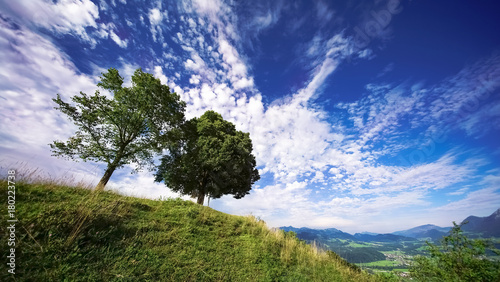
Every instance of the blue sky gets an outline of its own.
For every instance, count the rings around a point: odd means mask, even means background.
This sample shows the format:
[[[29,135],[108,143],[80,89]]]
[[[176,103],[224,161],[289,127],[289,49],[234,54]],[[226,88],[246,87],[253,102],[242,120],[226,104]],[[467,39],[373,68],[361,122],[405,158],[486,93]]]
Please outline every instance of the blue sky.
[[[53,108],[52,98],[59,92],[65,100],[80,92],[94,93],[100,73],[111,67],[117,68],[127,81],[135,69],[140,67],[156,76],[187,102],[187,118],[198,116],[208,109],[217,111],[243,131],[250,132],[261,178],[246,198],[236,200],[229,196],[209,202],[212,208],[228,213],[259,216],[270,225],[321,228],[335,227],[348,232],[390,232],[429,223],[446,226],[469,215],[487,216],[500,207],[500,35],[499,4],[494,1],[289,1],[137,1],[127,0],[5,1],[0,2],[0,141],[0,162],[3,169],[19,166],[42,170],[49,176],[97,181],[103,173],[103,164],[75,163],[51,157],[48,143],[55,139],[66,140],[76,128]],[[161,184],[154,183],[150,171],[130,175],[132,165],[114,173],[108,188],[130,195],[153,198],[178,196]]]

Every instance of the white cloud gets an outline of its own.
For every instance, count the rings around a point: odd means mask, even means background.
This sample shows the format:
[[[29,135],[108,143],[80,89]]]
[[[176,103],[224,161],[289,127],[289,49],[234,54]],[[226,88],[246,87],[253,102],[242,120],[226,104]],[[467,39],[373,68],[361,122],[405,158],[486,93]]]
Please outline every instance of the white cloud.
[[[159,9],[155,8],[154,8],[150,10],[148,15],[149,19],[151,25],[158,25],[161,23],[162,19],[163,18],[161,13]]]
[[[460,189],[459,189],[453,192],[446,193],[448,194],[446,195],[455,196],[462,195],[466,193],[469,189],[469,187],[465,187]]]
[[[471,215],[466,213],[474,212],[480,214],[488,215],[497,209],[500,202],[500,175],[496,174],[490,174],[485,176],[478,184],[484,188],[469,192],[463,199],[452,202],[446,205],[434,208],[432,212],[456,213],[465,216]]]
[[[252,87],[254,86],[254,83],[253,78],[247,79],[249,78],[244,77],[233,83],[233,87],[236,89],[240,89]]]
[[[163,84],[169,85],[169,79],[164,74],[161,66],[155,66],[154,69],[154,76],[159,79],[161,80],[159,81]]]
[[[65,140],[76,130],[75,126],[64,116],[54,109],[55,103],[51,100],[59,92],[65,101],[80,91],[91,93],[95,90],[96,79],[82,74],[77,74],[76,66],[50,42],[44,38],[26,29],[17,30],[0,18],[0,47],[3,51],[0,55],[2,62],[0,69],[0,90],[2,102],[0,106],[0,129],[2,164],[11,167],[18,166],[21,162],[28,169],[39,169],[54,178],[72,178],[78,181],[84,178],[86,183],[95,183],[99,179],[100,169],[94,165],[86,163],[75,163],[57,159],[52,156],[48,144],[56,140]]]
[[[110,36],[113,41],[119,46],[122,48],[127,48],[128,42],[127,40],[122,40],[115,32],[111,30],[110,32]]]
[[[249,195],[239,200],[234,199],[229,196],[225,196],[219,200],[214,200],[214,207],[220,207],[221,204],[226,210],[230,210],[235,214],[245,215],[252,214],[265,218],[271,226],[275,226],[279,222],[283,222],[283,224],[295,222],[299,218],[305,219],[306,216],[305,211],[310,209],[307,198],[311,191],[306,188],[307,183],[303,182],[292,182],[287,184],[280,184],[267,186],[263,188],[254,188]]]
[[[194,84],[196,85],[200,83],[201,77],[200,75],[194,75],[194,74],[190,77],[189,82],[189,83]]]
[[[246,65],[240,57],[236,49],[223,37],[219,37],[218,40],[219,46],[218,51],[222,56],[223,62],[223,66],[227,72],[228,78],[235,88],[238,89],[253,86],[253,78],[247,78],[247,69]]]
[[[262,4],[265,6],[259,8],[258,5],[255,5],[253,11],[251,8],[248,12],[248,16],[252,18],[247,25],[242,27],[248,33],[252,35],[260,32],[271,27],[277,23],[280,17],[281,10],[283,5],[283,1],[275,1]]]
[[[99,18],[99,11],[97,6],[90,0],[67,0],[55,2],[39,0],[21,0],[19,1],[8,1],[7,4],[12,11],[20,18],[36,26],[45,28],[60,33],[72,33],[78,36],[82,39],[94,45],[95,41],[87,34],[86,27],[90,27],[97,28],[96,20]]]
[[[184,64],[185,68],[189,70],[191,70],[195,72],[203,72],[207,67],[203,59],[197,54],[193,54],[193,55],[192,59],[187,59]]]
[[[374,52],[370,49],[368,48],[363,50],[359,52],[358,53],[358,57],[364,59],[370,59],[374,58],[373,53]]]
[[[222,4],[221,1],[217,0],[195,0],[194,2],[193,0],[197,12],[201,14],[209,17],[213,20],[214,20],[218,13]]]
[[[374,219],[396,213],[404,209],[431,207],[429,196],[436,191],[449,196],[462,197],[466,206],[477,200],[487,202],[490,207],[498,195],[498,190],[487,188],[462,189],[461,185],[468,185],[483,162],[479,156],[472,160],[454,149],[441,156],[432,151],[425,159],[406,166],[384,164],[377,158],[398,153],[415,145],[430,143],[400,137],[415,130],[441,129],[439,121],[448,111],[461,111],[468,96],[454,93],[461,88],[485,94],[498,86],[498,76],[487,76],[485,80],[476,79],[475,84],[466,83],[471,74],[497,73],[497,59],[491,59],[487,68],[474,66],[436,87],[373,84],[366,86],[367,94],[356,102],[337,105],[339,117],[327,113],[315,102],[333,74],[348,56],[353,55],[366,59],[371,55],[369,50],[355,50],[351,41],[342,34],[318,34],[303,48],[305,67],[310,71],[304,85],[283,99],[266,103],[255,84],[251,62],[242,51],[243,41],[250,35],[242,33],[237,16],[225,2],[199,1],[178,3],[182,17],[170,22],[159,1],[146,9],[142,21],[148,21],[154,42],[162,41],[163,32],[175,25],[180,28],[169,35],[182,51],[177,55],[166,42],[161,42],[165,52],[147,64],[155,76],[177,93],[187,102],[187,118],[198,116],[208,109],[217,111],[243,131],[250,132],[258,165],[265,180],[243,199],[235,200],[229,197],[214,201],[214,205],[226,212],[244,214],[252,213],[261,216],[273,226],[286,225],[347,228],[351,230],[374,227]],[[1,53],[0,84],[2,91],[1,131],[13,133],[1,135],[3,152],[15,152],[16,148],[37,148],[36,162],[51,164],[56,162],[48,155],[48,143],[55,139],[65,140],[74,130],[73,126],[54,110],[50,99],[60,92],[66,100],[81,90],[90,94],[95,88],[96,78],[79,74],[70,59],[44,38],[26,30],[17,34],[2,21],[0,47],[7,52]],[[128,176],[117,172],[109,185],[124,193],[143,197],[174,196],[163,184],[154,184],[150,174]],[[84,35],[88,27],[94,27],[96,38],[109,38],[125,49],[135,41],[122,39],[113,23],[94,23],[97,16],[87,8],[88,17],[75,20],[76,27],[66,27],[55,20],[50,25],[52,30]],[[463,117],[459,125],[470,135],[481,134],[477,131],[481,124],[498,118],[498,104],[496,100]],[[251,14],[248,26],[258,27],[255,32],[271,27],[279,18],[279,9],[266,10]],[[120,60],[120,72],[127,82],[137,66]],[[330,21],[334,12],[317,10],[323,21]],[[451,205],[442,208],[443,215],[459,207]],[[82,5],[87,1],[64,1],[59,3]],[[400,223],[409,219],[402,216],[395,219]],[[85,165],[77,168],[82,171],[89,170]]]
[[[313,71],[312,76],[307,85],[307,86],[298,91],[295,98],[297,102],[303,103],[308,101],[316,95],[324,83],[328,76],[334,72],[342,61],[353,52],[351,44],[348,39],[345,38],[341,32],[340,34],[336,34],[327,40],[320,36],[315,36],[309,44],[308,55],[316,59],[313,60]]]
[[[153,41],[157,42],[161,42],[163,41],[162,24],[163,19],[167,17],[167,13],[166,11],[162,12],[160,8],[153,8],[149,10],[148,17],[150,24],[150,30],[152,35]]]
[[[422,106],[428,106],[428,112],[421,118],[427,122],[431,121],[443,125],[448,124],[448,127],[452,126],[462,128],[467,134],[472,135],[479,136],[491,129],[485,124],[499,124],[500,120],[496,111],[499,107],[500,101],[494,94],[496,90],[500,87],[500,55],[494,53],[492,56],[485,58],[465,67],[457,74],[445,80],[438,86],[430,90],[434,95],[433,99],[422,104]]]
[[[136,174],[128,174],[127,176],[123,175],[134,168],[129,166],[119,171],[115,172],[110,182],[106,187],[106,189],[118,192],[118,193],[130,196],[153,199],[180,198],[187,200],[193,200],[187,196],[183,196],[178,193],[174,192],[167,187],[166,187],[164,183],[160,183],[154,182],[154,176],[148,172],[139,172]]]
[[[264,28],[270,26],[273,21],[273,17],[271,12],[269,11],[267,14],[259,16],[254,19],[254,22],[257,26],[262,27]]]

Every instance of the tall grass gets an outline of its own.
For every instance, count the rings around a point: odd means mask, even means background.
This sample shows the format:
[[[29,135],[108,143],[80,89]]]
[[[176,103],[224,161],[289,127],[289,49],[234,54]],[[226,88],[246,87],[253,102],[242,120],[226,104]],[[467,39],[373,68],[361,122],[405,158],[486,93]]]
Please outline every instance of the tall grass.
[[[71,173],[70,169],[58,176],[54,176],[40,168],[34,168],[25,162],[16,162],[10,165],[1,164],[0,160],[0,179],[6,179],[8,170],[14,170],[16,182],[21,183],[43,185],[47,188],[63,186],[68,187],[75,187],[85,189],[92,189],[95,187],[96,183],[89,181],[83,176],[78,180],[73,173]]]

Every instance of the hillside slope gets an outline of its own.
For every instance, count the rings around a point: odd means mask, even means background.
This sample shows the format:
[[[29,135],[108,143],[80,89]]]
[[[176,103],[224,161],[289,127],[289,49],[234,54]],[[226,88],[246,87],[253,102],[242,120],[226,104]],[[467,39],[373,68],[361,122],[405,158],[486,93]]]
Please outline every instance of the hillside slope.
[[[16,215],[19,220],[16,224],[16,280],[51,281],[125,281],[278,281],[374,281],[380,279],[349,265],[332,253],[321,253],[285,232],[269,230],[263,222],[251,217],[232,216],[187,201],[177,200],[156,201],[122,196],[107,192],[93,193],[88,190],[47,184],[28,184],[16,183]],[[7,186],[6,181],[0,181],[2,202],[6,202]],[[8,281],[14,277],[2,268],[0,281]],[[1,255],[4,267],[8,251],[3,241]],[[0,222],[7,222],[6,210],[0,214]],[[2,239],[6,235],[2,227]]]
[[[500,237],[500,209],[499,209],[489,216],[485,217],[470,216],[466,218],[463,222],[469,222],[461,228],[465,231],[480,233],[486,237]]]

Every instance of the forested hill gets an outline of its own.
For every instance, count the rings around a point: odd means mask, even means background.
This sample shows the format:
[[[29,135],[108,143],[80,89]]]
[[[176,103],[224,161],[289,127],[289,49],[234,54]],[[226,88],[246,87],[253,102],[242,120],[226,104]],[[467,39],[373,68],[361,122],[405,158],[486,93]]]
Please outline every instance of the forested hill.
[[[379,281],[380,277],[368,274],[342,260],[334,253],[320,251],[298,240],[293,234],[267,228],[264,222],[251,217],[236,216],[225,214],[189,201],[177,200],[151,200],[126,197],[108,192],[92,192],[88,190],[51,184],[30,184],[16,183],[16,216],[19,220],[16,224],[15,276],[3,270],[0,275],[0,281],[10,281],[13,277],[18,281],[231,281]],[[0,194],[7,195],[7,181],[0,181]],[[0,213],[0,222],[7,222],[7,213]],[[6,258],[8,250],[2,246],[1,257]]]
[[[463,222],[468,222],[463,226],[463,230],[466,231],[478,233],[485,237],[500,237],[500,209],[499,209],[489,216],[485,217],[470,216],[466,218]]]

